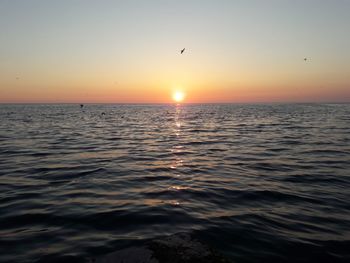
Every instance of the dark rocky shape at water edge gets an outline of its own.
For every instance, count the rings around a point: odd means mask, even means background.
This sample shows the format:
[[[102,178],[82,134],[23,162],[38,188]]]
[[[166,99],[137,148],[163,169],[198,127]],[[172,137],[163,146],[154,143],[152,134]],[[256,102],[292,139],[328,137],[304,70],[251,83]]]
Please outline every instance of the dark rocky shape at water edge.
[[[141,247],[132,247],[119,250],[96,259],[91,259],[90,263],[181,263],[212,263],[216,262],[227,263],[232,263],[232,261],[226,258],[217,251],[186,233],[180,233],[149,241]]]

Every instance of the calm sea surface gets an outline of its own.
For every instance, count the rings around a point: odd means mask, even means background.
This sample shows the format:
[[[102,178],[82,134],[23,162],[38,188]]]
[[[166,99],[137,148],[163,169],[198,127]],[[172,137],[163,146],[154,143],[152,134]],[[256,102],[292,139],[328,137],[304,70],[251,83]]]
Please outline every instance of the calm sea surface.
[[[79,105],[0,105],[0,262],[34,262],[40,259],[54,260],[69,255],[76,262],[163,235],[185,231],[193,233],[237,262],[350,262],[350,104],[208,105],[86,105],[81,109]]]

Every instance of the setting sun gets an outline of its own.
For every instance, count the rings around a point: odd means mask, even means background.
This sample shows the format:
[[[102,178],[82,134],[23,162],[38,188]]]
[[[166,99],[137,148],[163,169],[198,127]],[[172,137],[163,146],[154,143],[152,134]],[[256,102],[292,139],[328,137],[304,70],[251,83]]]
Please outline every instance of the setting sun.
[[[185,94],[181,91],[175,91],[173,94],[173,100],[176,102],[182,102],[184,100]]]

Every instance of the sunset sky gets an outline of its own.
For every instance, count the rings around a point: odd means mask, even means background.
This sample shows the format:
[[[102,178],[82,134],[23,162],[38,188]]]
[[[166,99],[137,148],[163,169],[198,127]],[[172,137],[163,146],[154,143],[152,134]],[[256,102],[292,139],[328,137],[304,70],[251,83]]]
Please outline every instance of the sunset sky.
[[[290,0],[242,1],[228,0],[152,0],[106,1],[74,0],[68,1],[0,0],[0,103],[21,102],[128,103],[170,103],[176,91],[185,94],[184,102],[277,102],[350,101],[350,1],[342,0]],[[185,53],[179,53],[185,47]]]

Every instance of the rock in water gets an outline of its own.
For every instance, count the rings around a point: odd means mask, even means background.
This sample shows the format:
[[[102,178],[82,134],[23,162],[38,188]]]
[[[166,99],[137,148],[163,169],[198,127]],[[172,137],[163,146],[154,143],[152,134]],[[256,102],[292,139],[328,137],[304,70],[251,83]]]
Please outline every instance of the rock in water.
[[[186,233],[180,233],[151,241],[140,247],[132,247],[116,251],[96,260],[92,260],[92,262],[101,263],[181,263],[215,263],[219,262],[224,263],[232,263],[232,262],[207,245],[195,239],[190,235]]]
[[[158,261],[154,258],[153,257],[153,252],[147,248],[145,247],[132,247],[124,249],[123,249],[109,254],[95,261],[93,259],[92,262],[101,263],[158,263]]]

